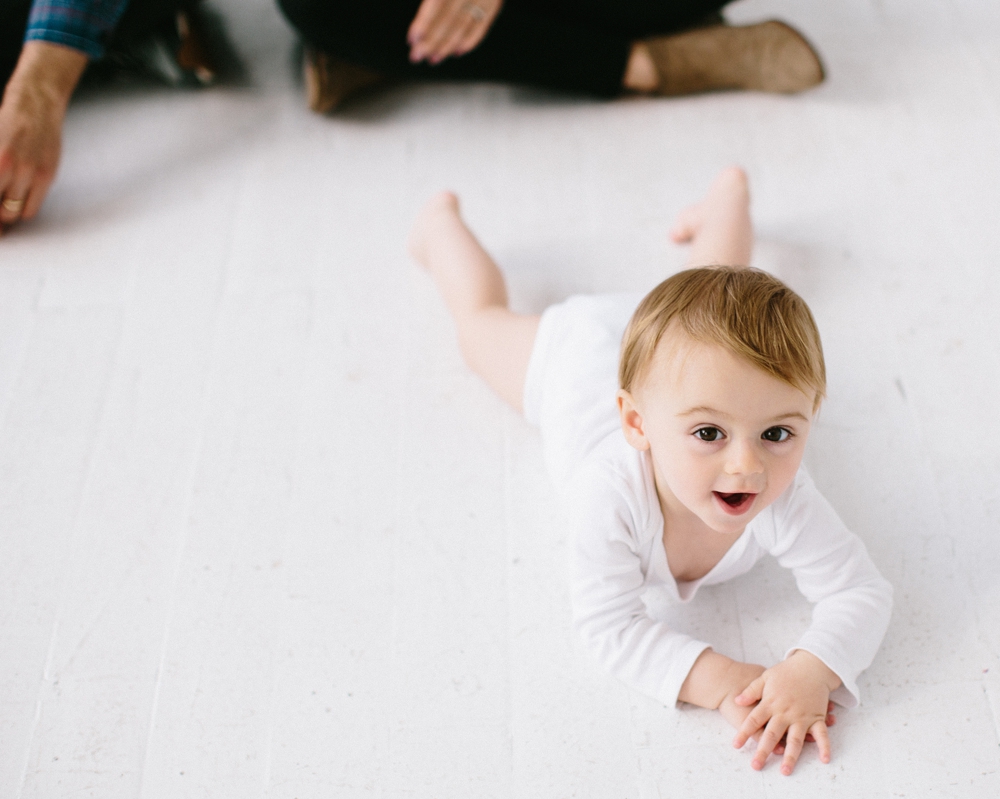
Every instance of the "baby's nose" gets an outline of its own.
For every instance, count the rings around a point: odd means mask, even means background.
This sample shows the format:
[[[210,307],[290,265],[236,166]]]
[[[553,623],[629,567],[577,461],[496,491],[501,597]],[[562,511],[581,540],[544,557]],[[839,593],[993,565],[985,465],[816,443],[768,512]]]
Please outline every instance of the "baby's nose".
[[[729,448],[726,466],[726,473],[734,475],[747,475],[758,474],[763,471],[763,462],[754,443],[746,442],[734,442]]]

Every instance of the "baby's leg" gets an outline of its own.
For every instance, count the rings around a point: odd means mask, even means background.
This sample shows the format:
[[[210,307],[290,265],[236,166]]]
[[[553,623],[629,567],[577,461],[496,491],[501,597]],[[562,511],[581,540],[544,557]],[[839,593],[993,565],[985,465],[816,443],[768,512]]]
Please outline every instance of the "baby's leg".
[[[753,242],[753,233],[749,210],[749,194],[746,174],[738,167],[728,167],[717,176],[702,200],[681,212],[670,233],[672,240],[678,243],[690,242],[692,246],[688,264],[693,267],[714,265],[749,266]]]
[[[500,271],[461,219],[456,195],[443,191],[431,199],[420,212],[409,237],[408,248],[411,255],[428,270],[437,285],[456,324],[460,348],[468,366],[480,376],[507,402],[519,411],[523,411],[523,392],[528,363],[538,326],[539,317],[517,314],[509,310],[506,288]]]

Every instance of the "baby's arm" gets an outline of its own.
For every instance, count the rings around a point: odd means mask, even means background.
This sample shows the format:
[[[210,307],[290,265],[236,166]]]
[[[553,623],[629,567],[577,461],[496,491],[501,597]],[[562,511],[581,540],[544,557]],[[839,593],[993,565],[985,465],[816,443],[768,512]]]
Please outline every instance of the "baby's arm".
[[[657,531],[646,528],[641,502],[635,501],[629,488],[636,481],[623,478],[618,470],[596,463],[583,466],[571,486],[564,506],[574,531],[572,553],[574,624],[586,646],[609,671],[630,686],[673,706],[678,700],[718,711],[737,729],[752,710],[735,702],[736,697],[766,671],[761,665],[738,662],[711,650],[709,646],[671,628],[662,621],[651,618],[641,598],[645,590],[643,557]]]
[[[739,729],[752,708],[739,705],[735,699],[765,673],[764,666],[739,662],[708,649],[702,653],[692,667],[681,688],[678,700],[708,709],[717,709],[732,726]]]
[[[734,727],[739,727],[751,710],[742,708],[734,702],[736,697],[765,672],[764,667],[751,663],[742,663],[706,648],[694,663],[677,697],[682,702],[714,710],[719,710]]]
[[[787,742],[782,771],[790,774],[801,751],[801,744],[810,735],[819,743],[821,760],[828,763],[830,749],[825,727],[830,725],[829,699],[850,707],[858,704],[857,676],[871,663],[887,627],[892,603],[892,588],[873,565],[861,541],[850,533],[814,485],[804,469],[797,475],[793,488],[774,504],[774,537],[768,547],[781,565],[791,569],[801,592],[814,606],[812,623],[783,661],[765,672],[735,700],[744,707],[755,706],[739,729],[733,745],[742,746],[749,737],[761,736],[752,766],[761,769],[769,753],[784,734]],[[823,721],[823,707],[827,707],[827,719]]]
[[[841,685],[841,679],[818,658],[805,650],[796,650],[782,662],[762,673],[734,699],[735,704],[746,709],[747,713],[733,741],[734,747],[740,748],[752,737],[760,737],[751,767],[761,770],[768,756],[784,738],[784,756],[781,769],[786,776],[792,773],[808,734],[819,744],[821,762],[830,762],[830,747],[827,728],[831,692]]]

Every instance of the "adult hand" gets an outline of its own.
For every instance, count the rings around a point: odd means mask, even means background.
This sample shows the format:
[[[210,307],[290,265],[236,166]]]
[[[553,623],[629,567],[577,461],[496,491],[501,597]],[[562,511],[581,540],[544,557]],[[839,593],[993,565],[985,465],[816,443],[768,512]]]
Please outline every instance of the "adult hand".
[[[435,65],[448,57],[464,55],[474,49],[483,39],[493,23],[503,4],[503,0],[423,0],[408,31],[407,39],[410,46],[410,59],[414,62],[425,60]]]
[[[54,178],[60,157],[62,125],[70,97],[87,62],[87,57],[79,51],[45,42],[28,42],[24,46],[16,69],[5,90],[0,108],[0,230],[22,219],[30,219],[37,213]]]

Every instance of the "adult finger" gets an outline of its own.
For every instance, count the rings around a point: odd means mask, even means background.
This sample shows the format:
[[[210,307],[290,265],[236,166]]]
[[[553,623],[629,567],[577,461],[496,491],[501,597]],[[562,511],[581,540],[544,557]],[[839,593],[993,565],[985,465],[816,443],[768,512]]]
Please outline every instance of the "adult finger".
[[[784,755],[782,762],[781,771],[785,776],[789,776],[793,771],[802,750],[806,730],[797,725],[793,725],[788,731],[786,739],[786,745]]]
[[[19,220],[25,212],[27,199],[31,186],[34,169],[26,168],[21,168],[14,173],[13,177],[4,188],[0,202],[0,223],[11,224]]]
[[[4,152],[0,151],[0,197],[3,196],[14,175],[14,163],[12,158]]]
[[[821,763],[829,763],[831,758],[831,750],[828,732],[826,725],[821,721],[817,721],[808,729],[818,745]]]
[[[37,174],[27,197],[22,219],[27,220],[32,219],[39,211],[43,203],[49,189],[54,179],[55,175]]]
[[[462,51],[460,45],[468,36],[469,31],[476,27],[479,23],[467,14],[462,13],[462,18],[459,19],[448,37],[438,48],[434,58],[432,58],[432,63],[436,63],[447,57],[455,55],[462,55]]]
[[[425,36],[436,18],[450,4],[451,0],[423,0],[420,5],[407,33],[407,42],[412,45]]]
[[[433,18],[429,20],[412,43],[411,52],[411,60],[417,60],[429,59],[437,55],[439,47],[450,35],[452,30],[460,20],[460,8],[454,0],[443,3],[437,10]]]
[[[451,46],[463,35],[467,26],[474,21],[460,8],[449,9],[450,14],[441,17],[425,44],[427,61],[435,64],[452,54]]]
[[[476,22],[456,46],[456,55],[463,55],[473,50],[482,42],[491,26],[486,20]]]

